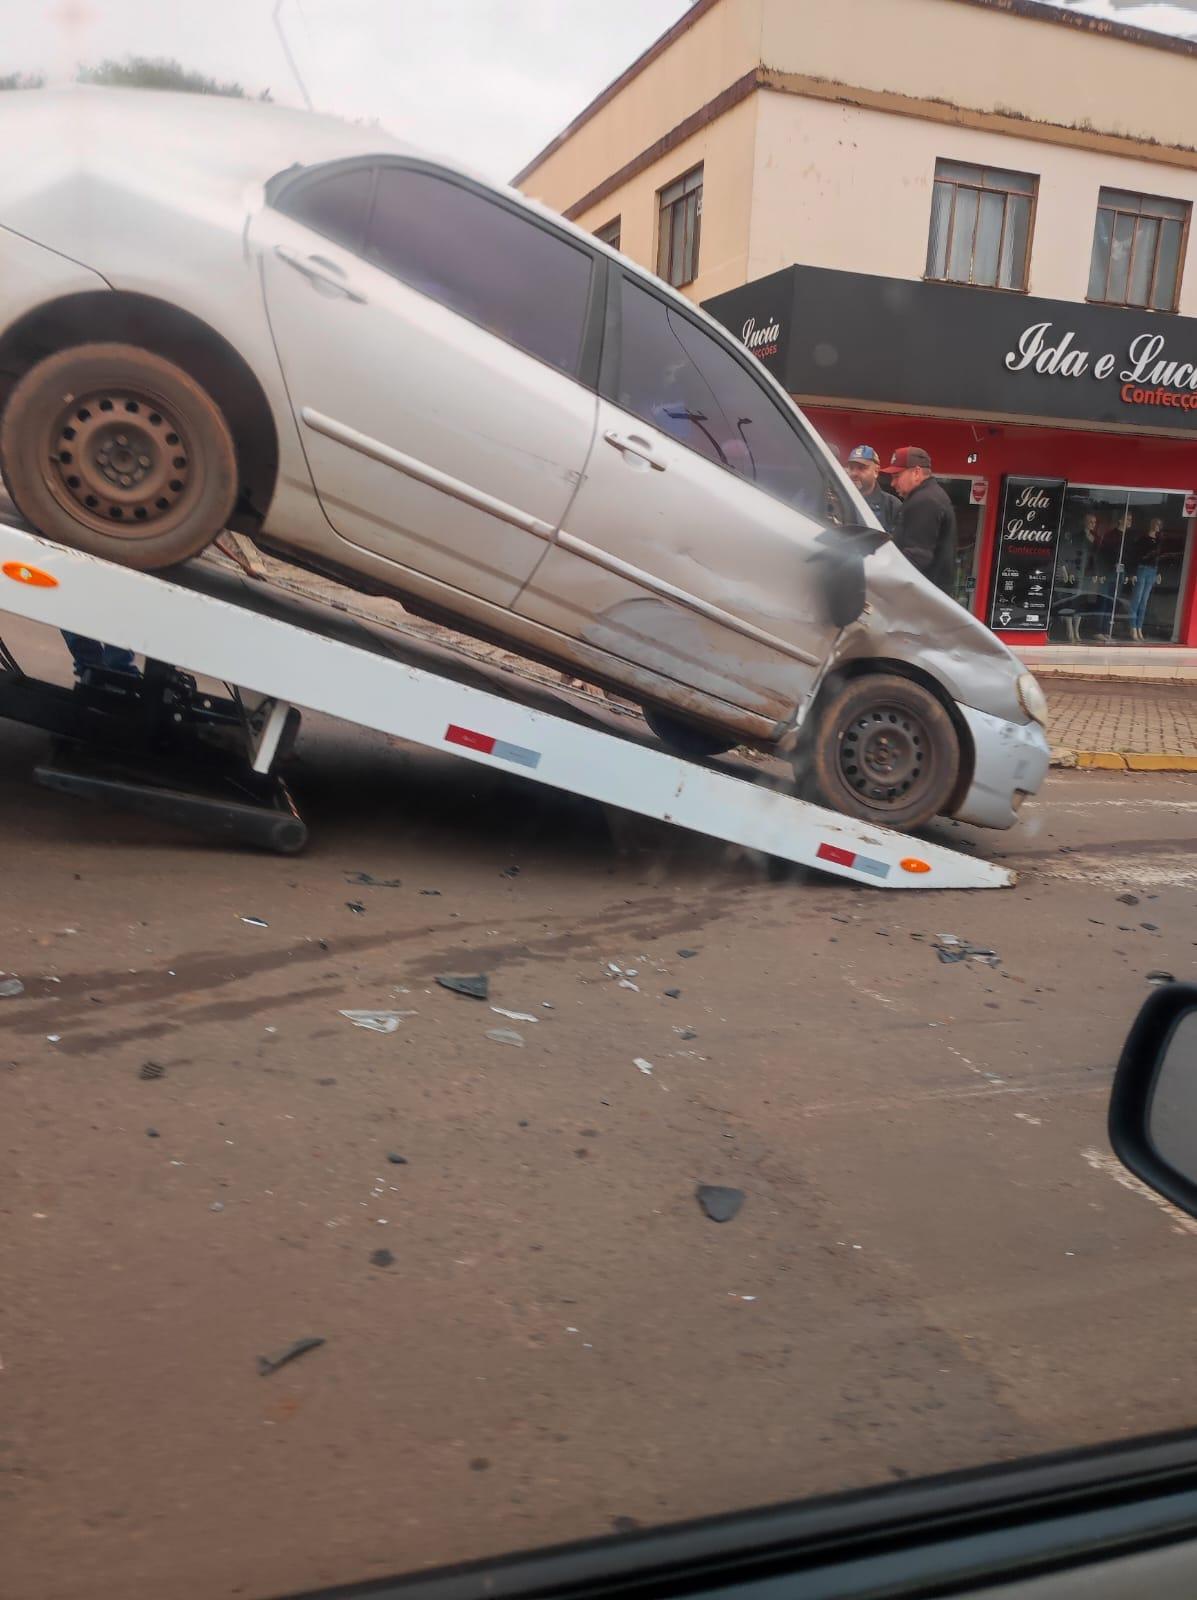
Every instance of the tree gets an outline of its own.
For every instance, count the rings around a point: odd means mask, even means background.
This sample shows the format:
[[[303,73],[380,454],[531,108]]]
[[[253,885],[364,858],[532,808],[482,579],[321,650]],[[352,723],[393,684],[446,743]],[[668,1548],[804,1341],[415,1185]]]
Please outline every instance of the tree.
[[[43,87],[45,81],[43,75],[16,72],[0,75],[0,91],[30,89],[35,89]]]
[[[174,59],[127,56],[122,60],[107,59],[92,67],[80,67],[77,81],[88,84],[121,87],[134,87],[243,98],[249,98],[246,89],[238,82],[222,82],[184,67]],[[257,97],[267,101],[270,96],[267,88]]]

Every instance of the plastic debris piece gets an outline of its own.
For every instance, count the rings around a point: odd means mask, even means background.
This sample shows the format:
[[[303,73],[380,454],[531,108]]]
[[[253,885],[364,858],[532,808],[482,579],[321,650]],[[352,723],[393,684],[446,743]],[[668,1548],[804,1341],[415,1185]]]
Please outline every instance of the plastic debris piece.
[[[355,914],[365,914],[365,907],[363,903],[359,901],[350,901],[345,903],[348,909]]]
[[[147,1127],[145,1131],[148,1138],[156,1139],[160,1137],[158,1130],[153,1127]]]
[[[678,956],[683,959],[689,959],[698,955],[699,951],[695,949],[684,948],[677,951]]]
[[[679,1027],[675,1026],[674,1031],[682,1040],[691,1040],[697,1037],[697,1033],[693,1028],[687,1027]]]
[[[520,1012],[492,1005],[490,1008],[494,1013],[512,1020],[530,1023],[538,1023],[540,1019],[533,1014]]]
[[[939,934],[937,938],[937,943],[933,946],[940,962],[947,964],[959,963],[965,960],[976,960],[993,967],[1000,965],[1000,958],[994,949],[987,947],[979,946],[952,934]]]
[[[339,1014],[349,1020],[356,1027],[384,1034],[392,1034],[397,1030],[402,1020],[419,1014],[413,1010],[390,1011],[384,1010],[351,1010],[340,1010]]]
[[[147,1060],[139,1070],[139,1077],[144,1080],[154,1080],[161,1079],[165,1074],[165,1068],[155,1061]]]
[[[653,1067],[651,1063],[642,1058],[634,1058],[633,1064],[642,1074],[650,1076],[653,1074]]]
[[[61,1042],[62,1035],[55,1033],[46,1036],[48,1042],[56,1043]]]
[[[257,927],[266,928],[269,926],[268,922],[261,918],[253,916],[242,916],[240,920],[245,924]]]
[[[220,1213],[225,1209],[223,1201],[216,1200],[211,1203],[209,1207],[209,1210],[214,1213]]]
[[[1146,931],[1158,931],[1158,925],[1151,922],[1141,922],[1140,927]]]
[[[1151,984],[1156,985],[1168,984],[1176,981],[1173,974],[1169,972],[1161,970],[1155,970],[1147,974],[1146,981]]]
[[[676,999],[681,997],[682,991],[678,988],[669,988],[663,991],[665,997]]]
[[[1129,892],[1116,896],[1117,902],[1125,905],[1132,906],[1140,904],[1139,896]]]
[[[408,1164],[408,1158],[396,1152],[389,1152],[386,1158],[389,1163],[395,1165],[403,1165]]]
[[[639,993],[640,990],[638,985],[626,977],[622,977],[617,980],[617,987]]]
[[[395,1258],[392,1252],[385,1247],[374,1250],[369,1257],[371,1264],[378,1267],[388,1267],[394,1263]]]
[[[326,1341],[324,1337],[318,1336],[299,1339],[273,1356],[258,1356],[257,1361],[258,1374],[267,1377],[298,1357],[323,1345]]]
[[[514,865],[502,870],[500,876],[507,878],[514,878],[520,875],[521,868]]]
[[[441,890],[432,888],[426,888],[419,891],[421,896],[432,897],[437,897],[441,896]]]
[[[700,1184],[696,1186],[695,1197],[706,1216],[715,1223],[724,1223],[733,1219],[742,1208],[745,1198],[744,1192],[736,1188],[714,1185]]]
[[[15,998],[23,994],[25,986],[20,979],[13,977],[0,978],[0,998]]]
[[[486,974],[466,975],[441,974],[436,976],[435,980],[438,985],[453,992],[486,1001],[489,996],[489,983]]]
[[[495,1042],[520,1047],[524,1045],[525,1041],[519,1033],[510,1029],[495,1029],[486,1031],[486,1037]]]
[[[379,888],[402,888],[402,880],[398,878],[390,879],[377,879],[365,870],[346,874],[346,882],[351,884]]]

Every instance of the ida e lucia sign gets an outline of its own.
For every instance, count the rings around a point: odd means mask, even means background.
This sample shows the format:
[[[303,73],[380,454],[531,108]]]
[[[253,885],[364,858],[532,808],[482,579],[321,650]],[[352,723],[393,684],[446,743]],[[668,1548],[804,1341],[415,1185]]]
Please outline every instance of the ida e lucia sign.
[[[989,624],[994,630],[1044,633],[1048,630],[1059,534],[1063,513],[1066,481],[1054,479],[1010,477],[1005,479],[999,526]]]

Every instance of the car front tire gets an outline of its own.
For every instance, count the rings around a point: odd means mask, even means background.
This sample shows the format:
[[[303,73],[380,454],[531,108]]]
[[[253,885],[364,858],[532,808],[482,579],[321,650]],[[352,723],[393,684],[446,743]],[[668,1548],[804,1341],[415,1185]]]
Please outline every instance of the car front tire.
[[[802,796],[851,817],[899,829],[917,828],[942,812],[957,784],[961,747],[950,716],[935,696],[919,684],[897,675],[877,673],[858,676],[836,692],[821,712],[799,778]]]
[[[10,493],[21,514],[39,533],[75,548],[143,571],[170,567],[200,552],[226,525],[236,498],[238,478],[235,444],[224,417],[208,393],[177,365],[140,347],[118,343],[94,343],[62,350],[38,362],[16,383],[0,421],[0,462]]]

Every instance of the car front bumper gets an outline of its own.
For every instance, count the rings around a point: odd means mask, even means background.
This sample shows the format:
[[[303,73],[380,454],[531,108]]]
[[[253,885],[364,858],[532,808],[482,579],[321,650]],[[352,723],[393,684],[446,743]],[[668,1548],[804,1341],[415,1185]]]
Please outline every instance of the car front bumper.
[[[1016,723],[958,704],[958,709],[969,729],[975,753],[973,777],[969,790],[953,814],[957,819],[980,826],[1007,830],[1017,821],[1022,798],[1037,793],[1049,768],[1050,750],[1045,732],[1036,722]]]

